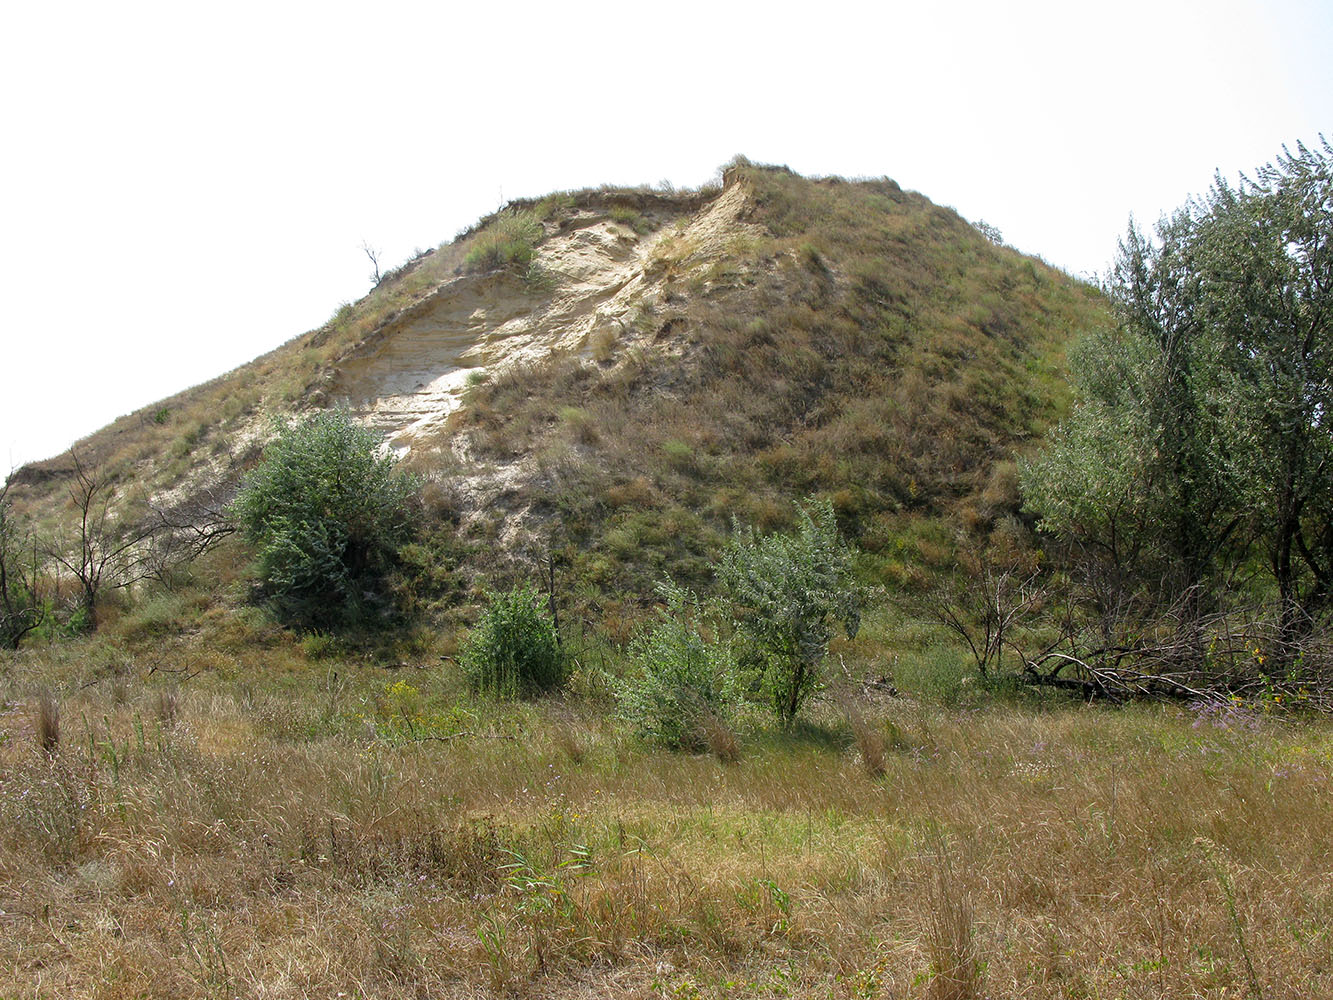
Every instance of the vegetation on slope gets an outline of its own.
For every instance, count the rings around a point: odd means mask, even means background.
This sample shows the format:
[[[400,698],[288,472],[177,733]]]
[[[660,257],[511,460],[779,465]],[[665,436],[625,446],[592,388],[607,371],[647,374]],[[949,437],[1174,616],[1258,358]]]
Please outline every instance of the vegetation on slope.
[[[708,559],[733,516],[765,528],[790,525],[790,500],[816,492],[835,503],[843,529],[872,559],[874,575],[887,584],[921,586],[935,570],[987,547],[1022,547],[1013,459],[1063,410],[1063,350],[1070,333],[1103,319],[1099,293],[989,240],[952,212],[888,181],[814,181],[741,162],[727,172],[727,184],[744,187],[752,226],[720,258],[697,255],[689,244],[666,238],[650,265],[666,282],[664,302],[644,307],[637,320],[655,343],[682,345],[674,351],[640,350],[593,366],[577,358],[558,358],[506,373],[475,388],[464,418],[476,453],[497,460],[535,454],[544,472],[519,499],[552,518],[554,537],[572,563],[571,576],[603,599],[650,594],[653,580],[666,572],[694,585],[707,583]]]

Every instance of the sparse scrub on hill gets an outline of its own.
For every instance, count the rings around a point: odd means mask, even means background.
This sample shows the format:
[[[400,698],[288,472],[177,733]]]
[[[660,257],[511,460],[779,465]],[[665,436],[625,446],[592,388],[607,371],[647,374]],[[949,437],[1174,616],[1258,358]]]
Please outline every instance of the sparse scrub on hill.
[[[278,438],[266,447],[263,460],[243,484],[232,509],[248,540],[257,548],[259,569],[266,592],[285,616],[302,625],[331,627],[364,620],[371,607],[382,598],[381,583],[399,545],[409,538],[411,505],[417,487],[414,480],[397,472],[393,457],[378,454],[378,437],[355,421],[346,411],[334,410],[315,414],[298,423],[282,426]]]
[[[540,595],[528,585],[522,585],[505,592],[489,594],[481,619],[469,634],[461,649],[459,661],[474,689],[504,698],[531,697],[553,692],[563,685],[567,677],[569,664],[554,624],[539,608]]]
[[[994,549],[1008,553],[1032,545],[1016,492],[994,491],[992,473],[1059,417],[1064,401],[1062,348],[1069,331],[1098,323],[1104,306],[1098,292],[989,241],[967,222],[888,181],[815,181],[739,163],[728,181],[747,193],[746,236],[725,241],[722,257],[683,232],[663,239],[645,265],[648,279],[663,282],[663,297],[647,315],[645,336],[672,350],[601,350],[596,365],[565,357],[541,361],[477,387],[460,421],[480,455],[504,461],[558,447],[574,428],[558,415],[572,403],[596,418],[597,442],[584,454],[561,449],[557,474],[531,492],[531,500],[578,514],[563,521],[575,549],[573,572],[609,599],[627,590],[645,600],[663,572],[692,586],[707,582],[707,564],[733,515],[766,528],[791,527],[790,500],[816,492],[835,500],[840,527],[863,550],[866,575],[896,589],[927,590],[938,568]],[[634,521],[641,512],[606,500],[640,477],[647,478],[677,523],[671,539],[660,545]],[[916,551],[924,534],[931,535],[928,554]],[[640,549],[625,541],[631,534],[647,539]]]

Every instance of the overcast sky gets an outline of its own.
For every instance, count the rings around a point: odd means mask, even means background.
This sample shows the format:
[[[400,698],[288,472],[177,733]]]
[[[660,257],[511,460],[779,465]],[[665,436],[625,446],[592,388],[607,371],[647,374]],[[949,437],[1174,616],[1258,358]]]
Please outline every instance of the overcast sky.
[[[0,470],[53,454],[118,416],[234,367],[319,324],[371,285],[363,240],[378,248],[385,268],[445,240],[507,199],[605,183],[700,185],[737,153],[813,175],[888,176],[973,220],[986,219],[1012,244],[1077,274],[1105,271],[1131,213],[1146,224],[1207,188],[1216,169],[1230,176],[1274,159],[1283,146],[1333,135],[1333,9],[1327,0],[1079,3],[725,3],[309,3],[51,3],[8,4],[0,23]]]

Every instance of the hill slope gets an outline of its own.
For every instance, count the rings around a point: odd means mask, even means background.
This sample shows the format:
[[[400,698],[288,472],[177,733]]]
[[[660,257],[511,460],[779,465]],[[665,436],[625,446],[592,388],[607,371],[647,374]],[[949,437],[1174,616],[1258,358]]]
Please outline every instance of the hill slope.
[[[910,585],[967,550],[1011,544],[1017,504],[1010,461],[1056,417],[1064,401],[1063,349],[1070,335],[1102,320],[1103,303],[1096,291],[988,239],[960,217],[889,181],[814,180],[737,160],[718,189],[682,193],[598,189],[510,205],[453,242],[410,261],[322,327],[217,380],[120,419],[76,446],[84,464],[98,464],[139,493],[170,505],[206,488],[232,488],[271,431],[271,418],[313,407],[344,404],[385,434],[389,445],[432,483],[434,513],[463,526],[464,549],[482,572],[500,569],[495,554],[540,547],[564,552],[589,602],[644,594],[665,571],[699,583],[732,516],[773,528],[791,518],[790,499],[826,493],[884,581]],[[67,456],[20,469],[14,481],[29,505],[51,513],[71,464]]]

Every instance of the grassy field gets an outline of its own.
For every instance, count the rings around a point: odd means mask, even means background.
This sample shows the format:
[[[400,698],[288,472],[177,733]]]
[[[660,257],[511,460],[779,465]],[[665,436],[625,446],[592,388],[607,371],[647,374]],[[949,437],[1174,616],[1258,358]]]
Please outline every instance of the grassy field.
[[[1333,734],[1326,722],[1266,714],[1247,706],[1106,708],[1001,701],[973,690],[949,649],[900,656],[894,671],[901,695],[861,688],[823,701],[792,731],[758,717],[736,728],[737,760],[652,751],[617,727],[588,667],[567,699],[508,705],[474,699],[436,648],[399,667],[315,641],[271,638],[233,656],[220,644],[192,659],[118,645],[103,636],[9,654],[0,679],[0,997],[626,996],[645,997],[1325,997],[1333,994],[1333,860],[1328,833]]]

